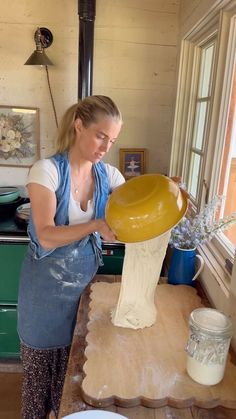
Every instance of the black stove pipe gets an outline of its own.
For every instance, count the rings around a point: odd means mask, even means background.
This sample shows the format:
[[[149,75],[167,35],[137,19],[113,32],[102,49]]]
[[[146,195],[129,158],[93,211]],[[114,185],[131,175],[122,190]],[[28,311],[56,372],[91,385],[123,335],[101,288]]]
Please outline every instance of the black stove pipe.
[[[78,92],[78,98],[81,99],[92,94],[93,74],[93,58],[94,36],[94,25],[96,10],[96,0],[78,0],[79,27],[79,69]]]

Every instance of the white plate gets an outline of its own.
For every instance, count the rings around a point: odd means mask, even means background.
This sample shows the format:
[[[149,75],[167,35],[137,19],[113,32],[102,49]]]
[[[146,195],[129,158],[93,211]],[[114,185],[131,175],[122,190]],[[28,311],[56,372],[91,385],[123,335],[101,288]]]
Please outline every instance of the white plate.
[[[79,412],[68,415],[62,418],[63,419],[88,419],[128,419],[127,417],[119,414],[107,411],[99,410],[88,410],[90,411]]]

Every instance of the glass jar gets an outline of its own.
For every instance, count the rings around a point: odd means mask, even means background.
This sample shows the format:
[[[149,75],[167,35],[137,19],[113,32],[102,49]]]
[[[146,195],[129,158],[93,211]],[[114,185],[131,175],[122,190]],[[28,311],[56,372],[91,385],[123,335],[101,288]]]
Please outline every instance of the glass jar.
[[[189,323],[189,336],[186,348],[187,356],[187,371],[190,377],[195,381],[201,384],[208,385],[214,385],[218,383],[223,379],[230,341],[233,333],[233,327],[230,318],[218,310],[209,308],[197,308],[190,314]]]

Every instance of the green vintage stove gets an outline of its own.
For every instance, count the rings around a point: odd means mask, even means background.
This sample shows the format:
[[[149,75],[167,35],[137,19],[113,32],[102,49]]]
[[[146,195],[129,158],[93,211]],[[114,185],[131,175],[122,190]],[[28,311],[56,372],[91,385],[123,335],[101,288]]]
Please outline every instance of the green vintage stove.
[[[18,287],[19,278],[21,266],[29,241],[26,230],[27,225],[16,220],[15,213],[0,214],[0,264],[1,268],[0,283],[0,358],[19,358],[19,340],[16,329],[17,317],[17,309]],[[120,275],[122,271],[124,252],[124,243],[106,243],[102,244],[103,250],[103,255],[104,265],[99,269],[98,274],[115,274]],[[28,200],[23,198],[19,205],[25,204]]]

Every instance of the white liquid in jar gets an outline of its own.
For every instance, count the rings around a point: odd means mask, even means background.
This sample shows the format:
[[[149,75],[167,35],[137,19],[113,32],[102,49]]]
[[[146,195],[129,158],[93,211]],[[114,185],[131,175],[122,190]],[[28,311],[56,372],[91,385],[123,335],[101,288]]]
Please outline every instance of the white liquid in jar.
[[[190,327],[189,337],[186,349],[187,354],[187,371],[190,377],[195,381],[204,385],[214,385],[218,383],[222,380],[224,375],[230,341],[233,331],[231,320],[221,312],[215,309],[214,309],[204,307],[195,309],[190,315],[189,323]]]
[[[225,364],[204,364],[199,361],[188,355],[187,358],[187,371],[190,377],[195,381],[201,384],[208,385],[214,385],[218,383],[223,379],[225,368]]]

